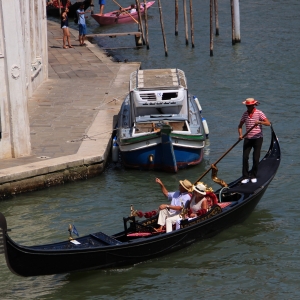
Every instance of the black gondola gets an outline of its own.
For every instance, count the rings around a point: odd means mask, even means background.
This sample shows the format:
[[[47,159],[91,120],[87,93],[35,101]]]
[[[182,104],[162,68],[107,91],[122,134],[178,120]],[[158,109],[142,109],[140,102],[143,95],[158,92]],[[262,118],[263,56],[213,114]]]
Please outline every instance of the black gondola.
[[[166,233],[156,233],[153,229],[157,224],[157,215],[140,222],[136,222],[134,217],[124,218],[124,231],[111,236],[99,232],[76,239],[77,243],[69,240],[58,243],[35,246],[23,246],[16,243],[9,237],[5,218],[0,212],[0,226],[2,230],[0,239],[2,249],[5,254],[7,265],[12,272],[21,276],[31,276],[46,275],[86,270],[106,268],[127,265],[136,263],[167,254],[189,245],[195,241],[210,237],[233,225],[246,219],[257,205],[275,175],[280,163],[281,158],[279,142],[271,126],[271,143],[268,151],[260,162],[257,183],[241,184],[241,178],[229,184],[228,189],[223,188],[215,192],[220,204],[215,204],[207,214],[191,220],[182,220],[181,229]]]

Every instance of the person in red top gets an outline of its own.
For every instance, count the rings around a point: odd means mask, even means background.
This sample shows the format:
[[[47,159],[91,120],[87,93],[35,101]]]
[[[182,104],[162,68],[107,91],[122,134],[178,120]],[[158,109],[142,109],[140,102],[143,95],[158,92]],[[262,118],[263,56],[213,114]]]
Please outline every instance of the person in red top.
[[[246,127],[247,132],[253,125],[257,125],[247,135],[244,139],[243,150],[243,167],[242,171],[243,175],[243,180],[241,181],[243,184],[247,183],[251,180],[252,183],[257,183],[257,177],[258,167],[263,138],[262,125],[268,126],[272,125],[263,112],[255,108],[255,106],[259,105],[259,102],[253,98],[247,98],[243,103],[247,106],[247,111],[243,114],[238,127],[239,138],[243,140],[242,128],[244,123]],[[253,162],[252,169],[253,170],[249,171],[249,155],[252,148],[253,148]]]

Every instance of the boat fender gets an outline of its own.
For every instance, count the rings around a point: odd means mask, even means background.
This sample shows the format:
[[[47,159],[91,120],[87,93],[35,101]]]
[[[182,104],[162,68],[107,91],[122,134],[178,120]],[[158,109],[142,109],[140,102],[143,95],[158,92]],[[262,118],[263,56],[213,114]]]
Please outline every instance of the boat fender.
[[[193,96],[193,98],[201,114],[202,111],[202,108],[197,97],[195,96]]]
[[[118,162],[119,152],[119,147],[117,143],[117,137],[115,136],[112,141],[112,161],[114,162]]]
[[[153,163],[154,161],[154,155],[152,154],[151,153],[148,157],[150,163]]]
[[[202,118],[202,122],[204,130],[206,137],[207,139],[209,136],[209,130],[207,122],[205,118],[204,117],[200,117]]]

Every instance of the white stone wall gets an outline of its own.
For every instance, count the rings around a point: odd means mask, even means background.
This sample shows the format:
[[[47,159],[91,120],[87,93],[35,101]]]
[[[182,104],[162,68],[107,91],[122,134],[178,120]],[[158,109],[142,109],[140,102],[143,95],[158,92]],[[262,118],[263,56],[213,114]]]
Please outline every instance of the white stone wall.
[[[0,107],[1,127],[2,135],[0,141],[0,159],[7,158],[14,158],[30,155],[31,151],[29,119],[27,105],[28,107],[28,99],[37,88],[48,76],[47,28],[45,0],[0,0],[0,82],[4,84],[0,84]]]

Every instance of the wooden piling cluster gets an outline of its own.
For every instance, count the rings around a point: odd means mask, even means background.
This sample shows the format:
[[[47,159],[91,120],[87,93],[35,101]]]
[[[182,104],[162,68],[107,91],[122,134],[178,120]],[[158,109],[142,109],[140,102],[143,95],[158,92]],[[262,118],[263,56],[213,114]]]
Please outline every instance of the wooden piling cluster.
[[[149,47],[148,11],[146,6],[147,0],[135,0],[138,14],[138,21],[136,21],[138,25],[138,31],[142,34],[138,34],[135,32],[125,34],[127,35],[135,35],[136,43],[136,47],[146,45],[147,49],[149,49]],[[232,41],[232,45],[235,45],[235,43],[241,42],[240,33],[240,21],[239,4],[239,0],[230,0],[231,14]],[[194,36],[194,28],[193,5],[193,1],[189,0],[189,15],[190,19],[188,23],[187,0],[182,0],[183,8],[184,25],[185,33],[185,44],[188,45],[189,43],[188,24],[189,22],[190,28],[191,45],[193,49],[195,47]],[[219,34],[218,7],[218,0],[210,0],[210,9],[209,7],[210,15],[210,56],[213,56],[213,43],[214,39],[213,37],[214,33],[213,32],[215,27],[215,35],[218,36]],[[165,52],[165,56],[168,56],[167,44],[164,27],[162,9],[161,0],[157,0],[159,12],[161,28]],[[178,36],[178,29],[179,7],[179,0],[175,0],[175,36]],[[139,1],[143,1],[145,11],[144,24],[141,15],[140,6],[141,2]],[[116,36],[120,34],[112,34]],[[113,1],[117,3],[116,0]]]
[[[239,0],[230,0],[231,14],[231,18],[232,40],[232,45],[235,45],[235,43],[241,42],[240,35],[240,23],[239,4]],[[219,34],[218,10],[218,0],[210,0],[210,56],[213,56],[213,17],[215,17],[215,25],[216,33],[217,37]]]
[[[239,4],[239,0],[230,0],[231,10],[232,39],[233,46],[236,43],[241,42],[240,33],[240,21]],[[214,24],[215,26],[215,35],[218,36],[219,34],[218,8],[218,0],[210,0],[210,56],[213,56],[213,38]],[[186,4],[187,6],[187,0],[183,0],[183,10],[185,33],[185,42],[187,46],[189,44],[188,37],[188,26],[187,9]],[[193,9],[193,5],[192,0],[189,0],[190,15],[190,32],[191,36],[192,48],[196,47],[195,46],[194,41],[194,32]],[[175,0],[175,35],[178,36],[178,17],[179,13],[178,4],[178,0]]]

